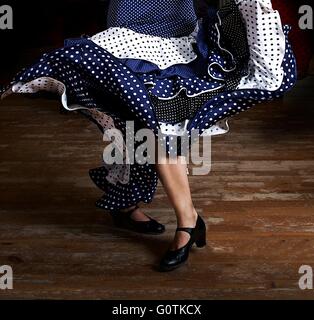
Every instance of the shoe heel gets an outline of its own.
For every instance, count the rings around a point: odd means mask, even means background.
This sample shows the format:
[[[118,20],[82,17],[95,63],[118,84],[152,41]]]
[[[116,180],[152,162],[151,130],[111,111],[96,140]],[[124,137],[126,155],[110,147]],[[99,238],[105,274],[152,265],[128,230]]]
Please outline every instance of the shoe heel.
[[[199,238],[195,241],[196,246],[199,248],[205,247],[206,245],[206,232],[205,232],[201,234]]]

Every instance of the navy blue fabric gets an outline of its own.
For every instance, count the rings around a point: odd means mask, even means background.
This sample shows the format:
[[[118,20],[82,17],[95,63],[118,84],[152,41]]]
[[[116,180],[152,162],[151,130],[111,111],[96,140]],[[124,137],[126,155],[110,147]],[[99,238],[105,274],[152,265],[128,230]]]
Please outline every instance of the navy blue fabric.
[[[194,46],[194,50],[197,55],[197,59],[187,64],[177,64],[169,67],[163,70],[160,70],[157,65],[152,62],[134,59],[121,59],[132,71],[138,74],[154,74],[154,78],[159,79],[163,79],[172,77],[177,76],[184,78],[191,78],[191,77],[207,75],[207,69],[203,66],[208,64],[209,60],[209,39],[205,36],[208,34],[204,29],[204,24],[200,22],[200,29],[197,36],[196,41],[197,41]],[[217,43],[215,42],[215,47],[217,47]],[[214,27],[212,24],[211,26],[213,29]]]
[[[112,0],[110,3],[108,13],[108,27],[124,27],[140,33],[164,37],[179,37],[191,34],[196,26],[197,18],[193,4],[193,0]]]
[[[83,37],[75,38],[69,38],[64,40],[64,47],[68,47],[72,46],[76,44],[82,43],[90,37],[86,36],[81,36]]]
[[[286,46],[284,59],[282,65],[284,72],[284,77],[281,85],[277,90],[273,91],[254,89],[232,90],[219,94],[214,98],[207,102],[189,122],[187,129],[190,133],[194,129],[199,129],[202,133],[212,125],[221,119],[226,117],[230,117],[246,110],[257,104],[276,99],[281,97],[294,86],[297,80],[297,69],[296,60],[290,43],[288,37],[289,32],[292,28],[288,25],[284,25],[284,31],[286,38]]]
[[[247,65],[250,55],[247,40],[245,26],[240,12],[235,3],[221,13],[219,13],[220,19],[217,14],[217,9],[209,7],[207,18],[199,22],[199,30],[196,37],[196,43],[194,46],[194,50],[197,55],[197,59],[187,64],[177,64],[161,70],[153,63],[146,61],[134,59],[121,59],[121,61],[140,77],[143,82],[147,82],[154,83],[154,87],[149,91],[154,95],[163,99],[172,97],[177,95],[180,90],[184,87],[189,96],[194,96],[199,94],[203,91],[211,91],[222,87],[226,87],[229,79],[238,79],[247,74]],[[230,30],[233,26],[237,30],[237,34],[228,34],[225,30]],[[222,47],[229,51],[222,50]]]
[[[134,72],[125,61],[120,60],[88,39],[83,38],[66,42],[64,47],[45,54],[37,63],[19,73],[11,83],[21,82],[26,83],[30,81],[44,77],[50,77],[62,82],[66,86],[69,105],[74,104],[83,106],[87,108],[97,108],[111,115],[117,128],[123,133],[125,139],[125,124],[127,120],[135,120],[135,128],[149,128],[157,135],[159,127],[152,103],[149,97],[149,89],[144,83],[144,77],[151,77],[154,81],[158,81],[157,71],[146,74]],[[189,121],[187,129],[190,134],[193,129],[198,129],[202,132],[224,118],[232,116],[248,109],[258,103],[272,100],[279,97],[292,88],[296,80],[296,65],[294,55],[288,40],[289,27],[285,25],[286,43],[285,60],[282,65],[285,75],[281,87],[275,91],[271,91],[256,89],[232,90],[218,91],[216,96],[208,101],[196,114],[194,118]],[[90,175],[98,187],[105,191],[105,195],[96,203],[100,208],[112,210],[129,207],[142,201],[146,203],[152,201],[156,188],[158,179],[154,166],[149,164],[135,164],[130,166],[130,182],[125,184],[120,183],[112,184],[106,179],[108,172],[104,166],[90,171]],[[206,59],[207,64],[210,61],[224,61],[231,66],[237,62],[217,49],[217,45],[211,45],[216,41],[212,24],[205,24],[201,36],[209,40],[207,46],[205,41],[198,42],[202,45],[198,52],[203,52],[201,59]],[[173,73],[175,77],[164,78],[166,74],[158,73],[161,77],[159,87],[166,86],[165,80],[172,82],[174,87],[181,81],[189,81],[183,74],[181,80],[177,75],[178,70],[176,66],[166,70],[167,76]],[[221,79],[217,80],[209,79],[212,85],[223,85],[226,76],[217,63],[216,68],[209,71]],[[197,78],[194,73],[194,81],[201,82],[202,78]],[[171,137],[165,137],[163,143],[167,143]],[[209,20],[216,21],[214,16],[210,16]],[[87,114],[83,109],[82,113]]]
[[[286,46],[285,57],[282,65],[284,70],[284,79],[281,86],[275,91],[271,91],[255,89],[235,90],[227,91],[208,101],[199,111],[194,118],[189,121],[187,128],[191,143],[191,134],[193,129],[199,129],[201,133],[225,117],[231,117],[251,108],[253,106],[260,103],[276,99],[281,97],[295,85],[297,77],[296,61],[290,44],[288,40],[289,26],[285,26],[284,28],[286,36]],[[110,188],[106,188],[107,192],[96,204],[99,208],[107,208],[112,204],[108,198],[108,194],[111,195]],[[95,176],[98,175],[98,180],[107,185],[105,181],[106,173],[104,168],[99,168],[91,171],[91,176],[95,182]],[[141,183],[142,181],[137,182],[138,176],[138,169],[134,166],[130,167],[132,172],[131,177],[132,180],[131,185]],[[154,179],[150,176],[150,183],[149,190],[155,192],[157,180]],[[147,173],[152,174],[153,167],[146,168],[144,176],[146,177]],[[129,192],[129,198],[133,192],[126,185],[118,191],[120,192],[127,188]],[[147,185],[145,185],[145,191],[143,186],[142,189],[147,199]],[[166,141],[169,143],[170,136],[166,136]],[[150,192],[149,195],[150,198],[149,203],[153,198]],[[157,179],[157,174],[153,169],[155,177]],[[112,186],[110,187],[116,190],[116,186]]]

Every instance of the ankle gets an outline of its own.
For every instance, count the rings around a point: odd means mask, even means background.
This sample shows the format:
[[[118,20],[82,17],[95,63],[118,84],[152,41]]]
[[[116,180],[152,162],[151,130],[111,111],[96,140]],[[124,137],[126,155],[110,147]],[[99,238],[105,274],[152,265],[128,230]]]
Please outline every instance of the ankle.
[[[132,220],[140,222],[146,222],[151,220],[138,206],[134,206],[130,208],[129,208],[127,212],[129,212],[129,216]]]
[[[119,210],[123,213],[127,213],[133,210],[135,210],[136,206],[134,204],[134,206],[127,208]]]
[[[194,206],[193,208],[188,211],[189,210],[186,210],[180,214],[177,215],[177,227],[194,227],[196,224],[198,216],[198,214],[195,209]]]

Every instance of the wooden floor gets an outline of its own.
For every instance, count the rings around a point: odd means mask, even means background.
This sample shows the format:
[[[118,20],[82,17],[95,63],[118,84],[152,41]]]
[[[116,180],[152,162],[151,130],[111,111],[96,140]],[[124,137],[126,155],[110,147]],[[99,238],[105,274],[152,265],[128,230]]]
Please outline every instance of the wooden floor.
[[[95,126],[77,114],[59,115],[57,102],[37,100],[26,100],[20,97],[12,97],[0,103],[0,265],[10,264],[14,271],[14,291],[0,291],[0,299],[14,298],[113,299],[251,299],[255,298],[268,299],[314,298],[314,291],[301,291],[298,286],[298,269],[302,264],[314,265],[314,76],[299,82],[297,88],[282,101],[257,107],[230,121],[231,133],[213,139],[213,166],[210,176],[191,176],[190,180],[196,207],[206,220],[208,227],[208,246],[204,249],[193,249],[188,266],[171,273],[158,273],[155,267],[172,238],[175,226],[175,216],[160,185],[154,202],[147,207],[147,212],[167,225],[167,232],[161,236],[142,236],[114,229],[107,214],[94,207],[94,201],[103,194],[89,181],[88,169],[100,165],[103,146],[102,138]]]

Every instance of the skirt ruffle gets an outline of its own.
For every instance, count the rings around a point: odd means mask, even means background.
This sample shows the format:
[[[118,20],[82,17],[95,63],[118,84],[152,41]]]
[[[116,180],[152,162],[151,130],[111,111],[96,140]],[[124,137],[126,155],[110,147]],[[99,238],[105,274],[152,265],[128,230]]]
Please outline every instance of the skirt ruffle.
[[[64,47],[43,55],[37,63],[19,73],[3,93],[2,98],[12,93],[24,93],[33,94],[46,91],[61,96],[63,107],[70,111],[77,110],[94,122],[105,133],[107,129],[115,128],[121,131],[123,143],[122,154],[126,143],[126,120],[134,120],[135,130],[148,127],[157,137],[159,128],[166,134],[162,141],[166,146],[170,146],[169,141],[177,133],[176,128],[191,137],[193,130],[198,129],[201,135],[211,135],[228,131],[227,119],[257,104],[281,97],[294,86],[296,79],[296,63],[288,37],[290,26],[281,26],[279,13],[273,10],[270,1],[245,1],[235,1],[229,6],[217,12],[210,10],[207,18],[200,25],[195,48],[197,59],[186,64],[174,65],[162,70],[147,62],[134,59],[120,59],[96,44],[89,38],[67,41]],[[154,165],[148,163],[104,165],[90,171],[90,176],[99,188],[105,191],[104,197],[97,202],[97,206],[104,209],[113,210],[129,207],[142,201],[148,204],[153,198],[158,180]],[[198,107],[188,113],[188,119],[166,123],[157,117],[156,106],[160,105],[160,112],[164,111],[167,102],[174,102],[181,94],[195,106],[196,100],[188,99],[201,99]],[[254,41],[257,35],[257,31],[265,22],[270,23],[270,29],[258,34],[259,40],[265,40],[259,48]],[[276,59],[272,60],[272,54],[278,55]],[[135,143],[135,148],[141,143]]]
[[[161,100],[171,100],[179,95],[183,90],[188,98],[195,97],[208,92],[219,92],[220,89],[226,90],[235,89],[240,82],[242,77],[248,74],[248,63],[250,55],[246,34],[246,28],[240,11],[236,4],[233,3],[222,11],[209,10],[207,18],[199,21],[197,31],[192,34],[195,38],[194,52],[198,55],[196,59],[186,60],[186,63],[174,63],[166,69],[160,69],[160,67],[152,62],[141,59],[135,54],[132,59],[123,59],[124,64],[130,68],[145,84],[150,93]],[[233,30],[237,30],[236,35]]]

